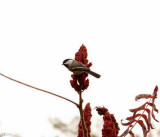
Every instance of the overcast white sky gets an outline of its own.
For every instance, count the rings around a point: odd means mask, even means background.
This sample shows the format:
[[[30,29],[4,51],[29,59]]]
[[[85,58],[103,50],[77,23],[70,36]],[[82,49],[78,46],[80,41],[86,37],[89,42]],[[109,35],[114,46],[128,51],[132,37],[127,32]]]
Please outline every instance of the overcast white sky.
[[[84,103],[90,102],[92,107],[99,106],[106,106],[110,112],[115,114],[118,122],[128,116],[129,116],[128,109],[141,105],[142,102],[136,103],[133,98],[138,94],[143,93],[151,93],[156,85],[160,85],[160,0],[98,0],[83,0],[79,1],[71,0],[60,0],[56,1],[50,0],[29,0],[25,1],[17,0],[0,0],[0,72],[16,79],[27,83],[50,91],[64,96],[78,102],[78,96],[74,90],[70,87],[70,72],[61,65],[63,60],[67,58],[74,58],[75,53],[77,52],[82,43],[85,44],[88,50],[88,58],[93,64],[91,69],[103,75],[99,80],[89,75],[90,83],[88,90],[84,92]],[[17,133],[24,137],[53,137],[55,134],[51,126],[48,121],[49,116],[50,118],[58,117],[67,122],[71,120],[74,116],[79,115],[77,108],[72,104],[55,97],[29,88],[11,81],[0,76],[0,132],[13,133]],[[93,109],[93,116],[95,120],[98,116]],[[160,104],[158,99],[155,104]]]

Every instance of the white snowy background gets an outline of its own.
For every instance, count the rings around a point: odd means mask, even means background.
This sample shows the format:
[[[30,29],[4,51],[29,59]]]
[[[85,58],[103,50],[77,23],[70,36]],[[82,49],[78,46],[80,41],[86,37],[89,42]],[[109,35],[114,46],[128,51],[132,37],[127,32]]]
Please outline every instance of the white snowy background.
[[[93,126],[98,116],[93,107],[100,106],[104,106],[108,108],[110,112],[114,114],[120,125],[120,120],[130,116],[129,109],[139,106],[144,102],[135,103],[134,97],[138,94],[143,93],[152,93],[155,86],[160,84],[160,0],[98,0],[83,0],[79,1],[73,0],[29,0],[25,1],[19,0],[0,0],[0,72],[21,81],[37,87],[45,89],[57,94],[62,95],[78,103],[78,95],[71,87],[69,82],[71,73],[62,65],[63,60],[67,58],[75,58],[73,57],[83,43],[88,48],[88,58],[93,64],[92,69],[103,76],[99,79],[89,76],[90,84],[88,90],[84,92],[84,104],[90,102],[93,109]],[[63,121],[68,122],[75,116],[79,115],[78,109],[72,104],[56,97],[44,93],[24,86],[4,78],[0,76],[0,133],[17,133],[23,137],[53,137],[56,133],[47,119],[57,117]],[[160,108],[159,94],[156,103],[158,108]],[[160,128],[159,126],[155,124],[156,129]],[[142,137],[142,132],[140,129],[139,133]],[[160,119],[158,114],[156,119]]]

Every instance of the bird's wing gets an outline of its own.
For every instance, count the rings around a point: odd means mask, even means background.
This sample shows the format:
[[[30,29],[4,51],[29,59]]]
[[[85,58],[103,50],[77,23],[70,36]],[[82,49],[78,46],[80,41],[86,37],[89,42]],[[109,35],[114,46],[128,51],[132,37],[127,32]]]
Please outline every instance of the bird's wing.
[[[72,66],[71,64],[70,69],[73,71],[85,71],[90,69],[83,64],[82,63],[75,60],[72,62]]]
[[[75,68],[70,68],[71,71],[88,71],[89,69],[88,68],[80,67],[75,67],[77,68],[73,67]]]

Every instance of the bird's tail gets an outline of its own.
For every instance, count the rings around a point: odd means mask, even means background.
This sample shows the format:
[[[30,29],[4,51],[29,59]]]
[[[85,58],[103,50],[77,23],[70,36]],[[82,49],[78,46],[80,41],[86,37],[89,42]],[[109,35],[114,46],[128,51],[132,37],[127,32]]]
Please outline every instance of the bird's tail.
[[[93,76],[97,78],[101,78],[99,77],[102,76],[90,70],[86,71],[86,72]]]

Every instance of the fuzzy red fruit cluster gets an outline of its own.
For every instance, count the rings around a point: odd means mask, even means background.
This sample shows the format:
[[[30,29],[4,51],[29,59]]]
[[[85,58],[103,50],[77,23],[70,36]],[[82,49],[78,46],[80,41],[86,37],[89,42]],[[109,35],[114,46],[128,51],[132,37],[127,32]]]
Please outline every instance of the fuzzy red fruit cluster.
[[[71,81],[70,79],[71,86],[79,93],[83,91],[88,88],[89,84],[89,79],[87,79],[88,75],[86,72],[83,72],[83,73],[79,75],[75,75],[73,74],[71,75],[72,79]],[[88,63],[88,61],[87,56],[88,56],[86,47],[82,44],[82,45],[79,50],[75,55],[75,60],[77,60],[77,61],[82,63],[86,66],[89,67],[93,64],[92,63]]]
[[[102,137],[117,137],[120,129],[118,123],[117,123],[115,118],[114,115],[109,113],[108,111],[109,110],[104,107],[97,107],[96,109],[99,115],[103,115],[103,119],[104,123],[102,131]]]

